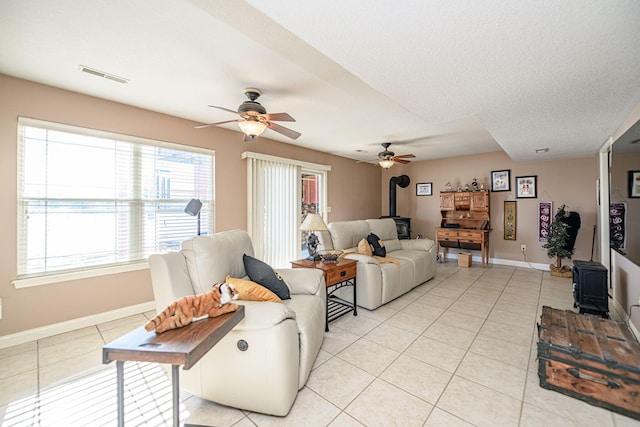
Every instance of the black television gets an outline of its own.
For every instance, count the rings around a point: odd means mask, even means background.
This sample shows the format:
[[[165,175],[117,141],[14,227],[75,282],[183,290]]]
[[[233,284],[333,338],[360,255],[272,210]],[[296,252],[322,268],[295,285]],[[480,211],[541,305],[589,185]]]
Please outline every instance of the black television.
[[[640,120],[612,144],[610,155],[610,213],[609,217],[610,229],[610,243],[612,248],[640,267]]]

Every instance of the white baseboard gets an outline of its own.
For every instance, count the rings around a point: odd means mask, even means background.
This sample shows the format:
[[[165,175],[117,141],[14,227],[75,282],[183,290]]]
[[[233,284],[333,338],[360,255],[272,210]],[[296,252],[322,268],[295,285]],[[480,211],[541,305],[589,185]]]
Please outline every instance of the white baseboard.
[[[627,324],[637,340],[640,341],[640,331],[636,327],[634,323],[629,320],[630,316],[626,312],[624,308],[615,300],[612,300],[614,307],[618,314],[620,318],[624,320]]]
[[[532,263],[524,261],[511,260],[505,259],[489,258],[489,264],[507,265],[512,266],[527,268],[531,268],[539,270],[550,271],[549,264]],[[448,253],[446,257],[448,259],[457,259],[459,254],[455,253]],[[472,254],[472,261],[482,263],[482,258],[480,255],[474,256]]]
[[[88,316],[32,329],[8,335],[0,336],[0,349],[17,345],[63,333],[90,326],[149,311],[155,310],[155,303],[151,301],[144,303],[138,304]]]

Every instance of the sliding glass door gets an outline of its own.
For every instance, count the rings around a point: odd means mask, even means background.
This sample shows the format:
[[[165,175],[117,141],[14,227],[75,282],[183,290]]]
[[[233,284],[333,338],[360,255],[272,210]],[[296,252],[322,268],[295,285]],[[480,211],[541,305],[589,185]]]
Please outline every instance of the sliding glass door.
[[[301,203],[302,209],[299,227],[308,214],[319,214],[326,219],[326,215],[324,214],[326,195],[324,173],[320,171],[303,170],[301,174]],[[301,245],[301,257],[306,257],[309,255],[306,243],[309,233],[306,231],[300,231]]]
[[[306,247],[305,243],[307,235],[299,230],[301,223],[309,213],[318,213],[324,216],[326,209],[326,177],[330,167],[248,152],[243,155],[249,159],[248,172],[249,207],[249,221],[248,230],[252,239],[256,256],[275,268],[290,267],[290,261],[303,257]]]

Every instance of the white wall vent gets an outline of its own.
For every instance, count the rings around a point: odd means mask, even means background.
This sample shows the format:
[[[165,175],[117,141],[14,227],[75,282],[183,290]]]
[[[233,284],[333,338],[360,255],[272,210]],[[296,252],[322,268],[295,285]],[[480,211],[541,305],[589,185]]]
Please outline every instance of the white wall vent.
[[[128,79],[111,74],[95,69],[82,65],[80,65],[79,68],[80,71],[99,77],[114,81],[120,83],[125,84],[130,82],[130,79]]]

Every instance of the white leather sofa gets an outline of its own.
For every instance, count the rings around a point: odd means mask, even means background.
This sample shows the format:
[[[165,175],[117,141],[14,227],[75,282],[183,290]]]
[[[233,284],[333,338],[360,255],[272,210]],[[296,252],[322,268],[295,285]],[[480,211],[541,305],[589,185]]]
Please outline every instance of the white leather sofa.
[[[399,240],[396,225],[393,219],[389,218],[373,219],[335,222],[328,224],[329,232],[321,232],[319,236],[322,250],[329,249],[338,249],[348,252],[357,252],[357,246],[361,239],[366,239],[371,232],[376,235],[383,241],[387,254],[399,261],[400,267],[393,263],[382,263],[374,257],[356,253],[348,253],[344,257],[357,260],[356,293],[357,305],[372,310],[402,295],[433,277],[436,269],[436,251],[435,242],[429,239]],[[346,291],[339,295],[344,299],[353,300]]]
[[[325,323],[326,293],[322,271],[313,269],[277,269],[290,289],[291,299],[282,302],[235,301],[245,306],[245,318],[214,347],[192,369],[182,372],[180,386],[189,392],[205,399],[236,408],[284,417],[289,411],[299,391],[306,382],[323,340]],[[207,291],[213,284],[224,281],[227,275],[237,278],[247,278],[243,263],[243,254],[254,256],[252,243],[246,231],[236,230],[208,236],[199,236],[183,242],[181,251],[151,256],[149,260],[156,307],[158,312],[178,298]],[[249,348],[242,351],[240,341],[245,341]]]

